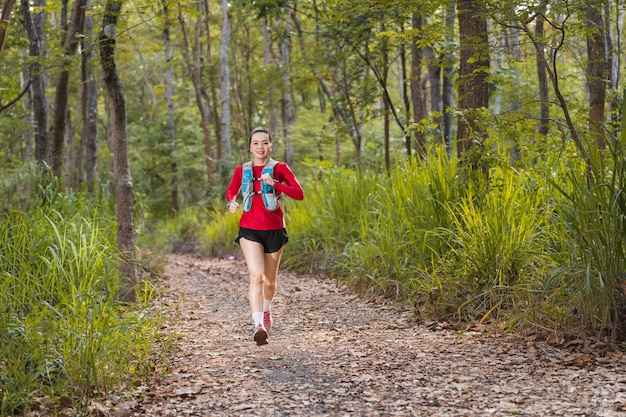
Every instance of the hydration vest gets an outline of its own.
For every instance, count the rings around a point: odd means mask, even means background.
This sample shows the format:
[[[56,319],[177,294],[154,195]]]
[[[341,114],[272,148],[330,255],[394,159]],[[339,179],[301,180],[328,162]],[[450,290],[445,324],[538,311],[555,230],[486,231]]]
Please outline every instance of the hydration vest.
[[[271,211],[277,210],[279,206],[279,202],[278,201],[280,197],[276,195],[275,188],[262,182],[261,183],[261,191],[254,191],[254,181],[261,181],[261,177],[257,178],[253,176],[252,161],[242,164],[242,186],[241,188],[243,196],[243,211],[248,212],[251,208],[254,194],[262,194],[264,204],[267,209]],[[273,179],[273,171],[278,162],[270,158],[264,167],[263,166],[262,175],[268,172]]]

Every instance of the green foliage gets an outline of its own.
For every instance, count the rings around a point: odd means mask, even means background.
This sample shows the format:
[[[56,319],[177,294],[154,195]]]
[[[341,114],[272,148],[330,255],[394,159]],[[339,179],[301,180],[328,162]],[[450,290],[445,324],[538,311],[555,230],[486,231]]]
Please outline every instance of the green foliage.
[[[9,212],[12,210],[25,211],[33,204],[38,203],[37,194],[38,189],[37,185],[43,177],[43,173],[34,162],[29,164],[25,164],[17,168],[6,169],[0,179],[0,214]]]
[[[459,313],[470,306],[470,315],[486,313],[499,304],[509,309],[512,304],[503,304],[511,292],[521,292],[520,296],[525,297],[525,290],[541,287],[541,278],[551,261],[550,252],[545,250],[553,246],[551,218],[551,208],[548,203],[549,190],[534,178],[506,169],[497,169],[492,172],[487,192],[479,196],[470,187],[463,199],[446,207],[452,219],[452,226],[444,231],[450,247],[443,256],[440,274],[447,276],[454,276],[460,285],[446,287],[442,292],[444,296],[471,297],[469,301],[462,304]]]
[[[76,409],[86,406],[93,392],[105,392],[149,371],[154,367],[151,348],[157,337],[157,315],[150,318],[144,314],[143,307],[134,308],[117,301],[120,282],[117,272],[117,256],[114,217],[109,197],[104,191],[92,198],[80,193],[60,192],[51,184],[25,212],[10,211],[0,219],[0,306],[0,355],[4,358],[0,363],[1,397],[0,416],[26,409],[35,396],[50,396],[53,400],[64,394],[74,399]]]
[[[310,173],[304,180],[306,202],[290,208],[288,227],[291,238],[285,254],[284,266],[302,271],[323,270],[356,288],[415,303],[420,312],[450,319],[499,323],[507,331],[517,326],[540,325],[563,331],[581,327],[618,338],[623,295],[616,291],[616,285],[624,281],[623,262],[624,211],[626,206],[623,195],[624,159],[615,147],[612,153],[613,168],[603,171],[605,180],[591,189],[586,189],[584,170],[580,163],[552,164],[553,171],[538,169],[515,170],[494,158],[487,178],[471,176],[444,155],[431,155],[425,160],[397,164],[387,177],[369,170],[360,174],[353,171],[332,168],[327,164],[309,164]]]
[[[296,259],[310,257],[318,259],[326,254],[334,254],[327,264],[334,265],[333,271],[337,276],[347,277],[360,285],[377,287],[385,291],[407,293],[408,282],[397,278],[410,276],[421,277],[423,265],[430,260],[430,248],[443,247],[436,230],[450,222],[441,207],[446,200],[458,198],[459,190],[452,181],[456,175],[455,164],[448,161],[444,154],[433,158],[434,164],[430,166],[417,162],[398,164],[389,177],[369,170],[359,175],[350,170],[331,169],[320,165],[317,173],[313,172],[306,180],[305,204],[298,205],[291,211],[290,234],[294,239],[290,240],[285,265],[309,264]]]
[[[328,162],[315,162],[308,160],[306,169],[310,173],[306,176],[301,176],[300,181],[305,188],[305,204],[287,202],[289,217],[288,223],[290,240],[285,263],[299,269],[326,270],[334,261],[336,256],[344,251],[359,235],[359,219],[368,201],[362,197],[368,194],[368,185],[354,171],[334,167]],[[299,254],[293,257],[289,254]],[[333,233],[327,232],[333,229]],[[330,259],[325,261],[329,255]]]
[[[593,152],[592,159],[594,182],[588,185],[587,178],[577,170],[570,170],[567,175],[569,189],[555,181],[554,186],[567,198],[561,211],[564,223],[572,237],[571,266],[564,281],[555,281],[566,285],[576,300],[577,312],[591,330],[598,329],[612,333],[618,332],[624,336],[626,329],[626,317],[623,312],[626,305],[626,293],[624,283],[626,279],[626,198],[624,191],[626,184],[626,158],[624,142],[616,137],[608,142],[609,152]]]
[[[176,252],[200,252],[215,256],[221,256],[232,252],[236,247],[234,240],[237,234],[240,215],[231,215],[226,209],[226,204],[223,198],[218,198],[207,207],[187,208],[177,215],[156,222],[145,236],[150,240],[142,243],[155,252],[163,253]]]
[[[203,229],[199,229],[204,232],[200,237],[201,246],[212,255],[224,255],[228,253],[232,253],[237,247],[234,240],[238,233],[240,213],[233,215],[226,210],[226,205],[222,199],[218,199],[211,207],[208,211],[210,220]]]

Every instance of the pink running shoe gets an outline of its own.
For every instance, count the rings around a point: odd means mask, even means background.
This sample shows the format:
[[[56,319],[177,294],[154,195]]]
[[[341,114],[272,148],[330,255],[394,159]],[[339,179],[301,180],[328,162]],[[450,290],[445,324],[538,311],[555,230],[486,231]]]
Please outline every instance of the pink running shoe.
[[[263,315],[263,324],[268,334],[270,333],[273,321],[272,319],[271,312],[269,311],[265,311]]]
[[[261,345],[268,344],[267,337],[268,339],[268,334],[263,324],[259,324],[255,329],[254,334],[254,339],[257,344],[257,345]]]

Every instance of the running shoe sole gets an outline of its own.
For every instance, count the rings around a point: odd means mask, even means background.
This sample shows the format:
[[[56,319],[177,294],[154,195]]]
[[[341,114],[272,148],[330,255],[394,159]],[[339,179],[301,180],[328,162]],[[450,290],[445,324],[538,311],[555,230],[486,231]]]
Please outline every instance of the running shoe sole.
[[[267,340],[268,336],[267,332],[264,328],[260,327],[255,331],[254,335],[254,339],[258,346],[268,344]]]

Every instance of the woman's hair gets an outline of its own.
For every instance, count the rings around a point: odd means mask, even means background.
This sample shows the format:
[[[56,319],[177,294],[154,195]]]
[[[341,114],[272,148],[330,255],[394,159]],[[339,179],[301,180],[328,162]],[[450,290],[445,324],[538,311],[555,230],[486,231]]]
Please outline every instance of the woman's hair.
[[[269,139],[270,143],[272,142],[272,136],[269,130],[265,128],[261,127],[256,127],[258,128],[253,129],[250,134],[249,137],[249,146],[250,146],[252,138],[252,136],[256,133],[263,133],[267,134]]]

